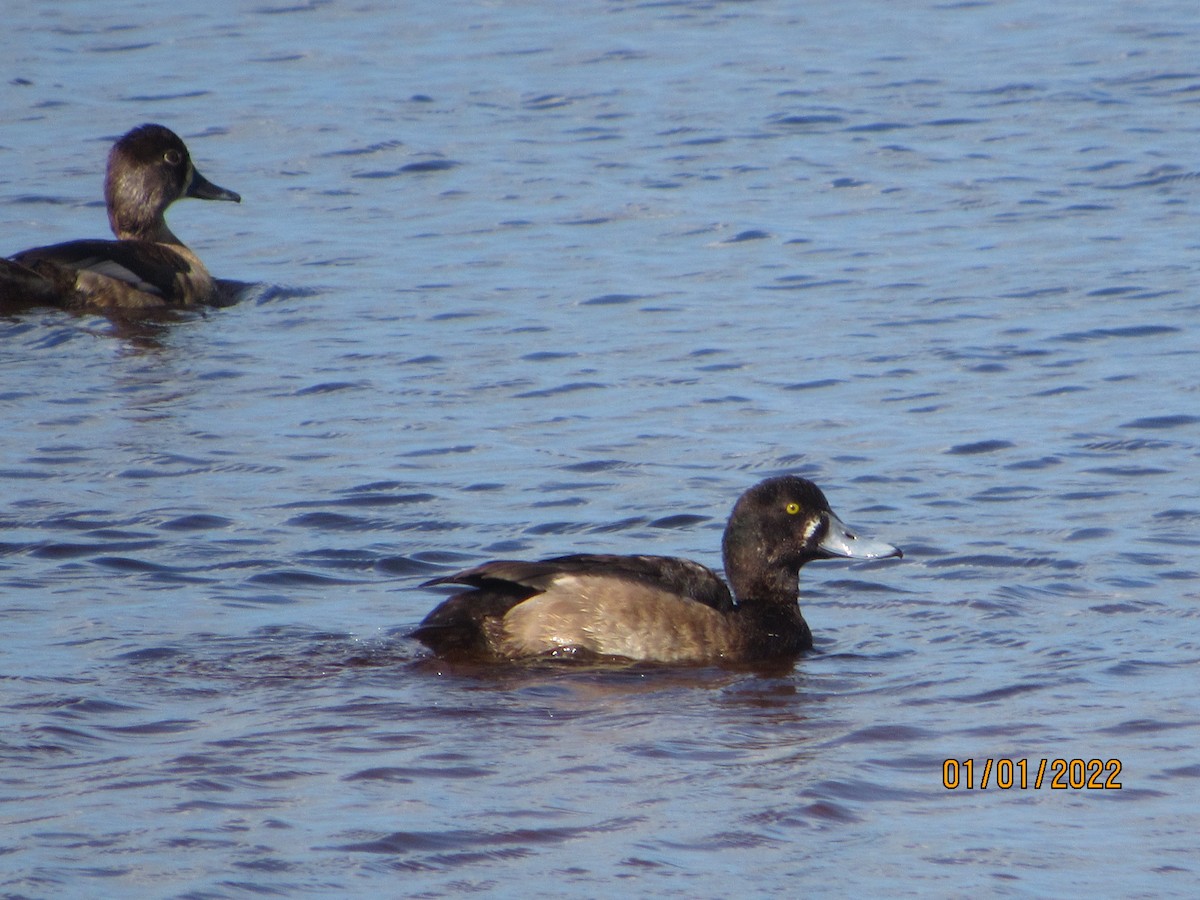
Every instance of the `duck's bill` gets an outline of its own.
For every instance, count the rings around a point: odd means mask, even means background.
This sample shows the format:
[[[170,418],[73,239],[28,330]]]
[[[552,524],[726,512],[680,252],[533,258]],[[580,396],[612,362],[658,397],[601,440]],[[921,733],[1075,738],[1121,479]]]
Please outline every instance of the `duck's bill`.
[[[210,182],[198,171],[193,168],[191,180],[186,191],[186,196],[199,199],[210,200],[224,200],[240,203],[241,197],[235,192],[220,187]]]
[[[876,559],[902,557],[903,553],[900,549],[885,542],[862,537],[850,529],[833,514],[827,513],[827,532],[817,546],[829,557],[853,559]]]

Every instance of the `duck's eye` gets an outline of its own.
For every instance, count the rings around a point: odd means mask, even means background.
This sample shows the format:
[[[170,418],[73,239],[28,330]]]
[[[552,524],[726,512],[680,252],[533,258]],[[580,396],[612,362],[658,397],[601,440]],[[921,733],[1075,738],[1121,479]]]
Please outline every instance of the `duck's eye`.
[[[785,511],[790,515],[795,515],[799,513],[801,507],[798,503],[794,502],[789,502],[785,507]]]
[[[176,149],[168,149],[164,155],[164,159],[170,166],[178,166],[182,161],[182,154]]]

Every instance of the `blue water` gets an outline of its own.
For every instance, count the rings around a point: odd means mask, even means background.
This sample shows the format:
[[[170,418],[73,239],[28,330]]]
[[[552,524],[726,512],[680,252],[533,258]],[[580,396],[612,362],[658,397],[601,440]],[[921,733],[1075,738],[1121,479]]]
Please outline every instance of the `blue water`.
[[[169,221],[218,276],[248,283],[239,306],[140,328],[45,310],[0,320],[0,680],[0,892],[12,897],[486,896],[967,895],[1191,896],[1199,869],[1195,791],[1200,776],[1198,390],[1200,16],[1186,3],[716,3],[235,4],[217,0],[195,14],[145,2],[35,4],[7,12],[0,166],[0,252],[107,232],[99,185],[110,140],[141,121],[158,121],[183,134],[206,177],[243,195],[242,205],[181,202]],[[719,566],[720,529],[736,496],[760,478],[788,470],[817,480],[847,523],[905,548],[904,560],[805,568],[801,593],[817,649],[784,671],[479,669],[432,661],[406,634],[443,595],[417,587],[433,575],[493,558],[587,551],[669,553]],[[1003,788],[978,786],[988,760],[1028,760],[1119,760],[1119,788]],[[942,786],[945,760],[973,760],[975,788]]]

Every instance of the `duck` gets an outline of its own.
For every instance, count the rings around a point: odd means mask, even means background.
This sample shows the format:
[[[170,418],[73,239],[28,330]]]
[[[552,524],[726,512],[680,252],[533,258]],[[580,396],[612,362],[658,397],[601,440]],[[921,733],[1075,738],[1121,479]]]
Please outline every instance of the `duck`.
[[[109,153],[104,190],[108,217],[115,240],[78,240],[25,250],[0,261],[0,306],[55,306],[77,311],[134,312],[217,304],[222,301],[220,288],[199,259],[168,227],[164,215],[170,205],[181,198],[241,202],[240,194],[213,184],[198,171],[182,138],[163,125],[148,123],[135,127],[117,140]]]
[[[812,633],[799,608],[799,570],[809,561],[834,558],[873,560],[903,557],[900,548],[859,535],[838,519],[818,485],[798,475],[782,475],[763,480],[743,493],[734,506],[723,535],[722,552],[727,583],[710,568],[691,560],[661,556],[585,554],[566,555],[536,561],[496,560],[427,581],[421,586],[458,585],[470,588],[446,599],[427,615],[411,635],[441,657],[486,661],[553,659],[612,660],[668,664],[754,664],[794,658],[813,647]]]

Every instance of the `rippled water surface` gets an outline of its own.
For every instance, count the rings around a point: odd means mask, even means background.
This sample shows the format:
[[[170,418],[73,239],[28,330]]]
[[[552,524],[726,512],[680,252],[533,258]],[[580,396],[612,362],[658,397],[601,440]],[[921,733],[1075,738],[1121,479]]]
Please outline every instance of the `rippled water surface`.
[[[1200,777],[1198,379],[1200,20],[1192,3],[713,3],[233,4],[216,0],[194,15],[150,2],[28,4],[6,16],[4,129],[0,137],[0,252],[107,232],[99,185],[109,142],[134,124],[156,120],[182,133],[207,177],[244,195],[242,205],[181,202],[170,222],[219,276],[248,283],[239,306],[141,328],[47,311],[0,319],[0,629],[0,892],[12,896],[527,896],[533,886],[571,896],[879,895],[1192,895],[1198,875],[1196,789]],[[904,560],[807,567],[801,591],[818,647],[794,666],[768,670],[536,667],[496,670],[438,663],[406,636],[441,596],[419,583],[488,558],[590,551],[678,554],[719,566],[720,529],[739,492],[780,471],[814,478],[846,521],[906,549]],[[1032,786],[1040,760],[1118,760],[1121,788]],[[1027,760],[1029,788],[979,787],[988,760]]]

